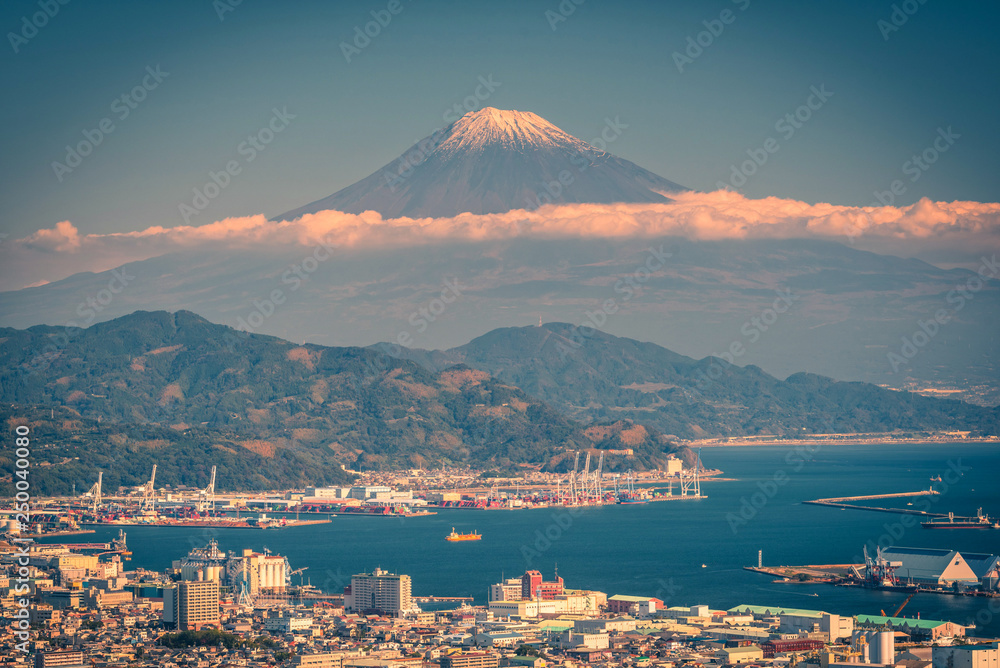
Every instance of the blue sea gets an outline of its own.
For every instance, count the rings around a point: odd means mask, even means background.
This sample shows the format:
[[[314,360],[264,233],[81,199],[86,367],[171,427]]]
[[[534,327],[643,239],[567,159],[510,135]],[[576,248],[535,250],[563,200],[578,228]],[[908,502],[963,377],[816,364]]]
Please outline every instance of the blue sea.
[[[479,604],[486,600],[489,584],[537,568],[549,579],[557,571],[569,588],[596,589],[610,594],[655,595],[670,605],[706,604],[716,608],[755,604],[816,609],[842,614],[892,612],[907,595],[817,584],[782,584],[742,567],[755,564],[762,549],[764,566],[861,562],[862,546],[897,545],[1000,554],[1000,530],[927,530],[897,514],[827,508],[802,504],[803,499],[926,490],[938,475],[941,495],[865,503],[875,505],[931,504],[933,511],[973,516],[979,507],[995,518],[1000,512],[1000,444],[828,445],[811,451],[804,447],[727,447],[703,449],[704,466],[721,469],[728,481],[704,482],[704,499],[588,508],[572,512],[562,509],[499,511],[446,510],[432,516],[411,518],[337,517],[330,524],[269,531],[135,528],[128,530],[128,543],[134,554],[129,566],[163,570],[190,549],[216,537],[222,550],[267,549],[287,557],[293,569],[306,567],[305,581],[329,591],[339,591],[354,573],[380,568],[412,576],[414,595],[474,596]],[[918,593],[901,614],[978,625],[979,634],[1000,636],[1000,599]],[[476,530],[485,537],[479,542],[448,543],[443,538],[454,526],[459,532]],[[99,528],[92,540],[110,540],[117,528]]]

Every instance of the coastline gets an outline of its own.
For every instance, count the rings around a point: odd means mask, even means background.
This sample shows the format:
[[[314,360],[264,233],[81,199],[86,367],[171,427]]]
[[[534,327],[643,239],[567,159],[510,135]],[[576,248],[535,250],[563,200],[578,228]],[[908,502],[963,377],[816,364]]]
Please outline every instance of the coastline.
[[[771,438],[733,437],[724,441],[717,439],[709,439],[681,442],[679,444],[691,448],[766,446],[770,447],[779,446],[848,445],[871,445],[934,444],[948,445],[972,443],[985,444],[1000,444],[1000,437],[991,436],[983,437],[934,436],[928,437],[905,437],[895,438],[865,434],[843,434],[825,438]]]

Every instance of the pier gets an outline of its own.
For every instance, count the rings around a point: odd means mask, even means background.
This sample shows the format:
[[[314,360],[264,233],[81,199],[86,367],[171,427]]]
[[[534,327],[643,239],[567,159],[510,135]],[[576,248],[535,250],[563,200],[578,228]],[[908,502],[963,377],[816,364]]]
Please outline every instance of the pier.
[[[895,508],[860,505],[852,502],[858,501],[927,496],[935,496],[941,494],[932,489],[910,492],[842,497],[835,497],[803,501],[806,504],[868,511],[916,515],[929,518],[939,518],[948,517],[948,513],[934,513],[920,510],[905,508]]]

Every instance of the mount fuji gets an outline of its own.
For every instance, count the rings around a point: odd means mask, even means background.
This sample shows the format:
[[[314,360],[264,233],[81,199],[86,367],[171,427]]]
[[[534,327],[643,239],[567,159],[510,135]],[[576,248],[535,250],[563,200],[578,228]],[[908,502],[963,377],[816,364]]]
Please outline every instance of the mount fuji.
[[[466,114],[446,127],[421,140],[395,160],[364,179],[325,198],[277,216],[274,220],[290,220],[312,213],[331,209],[353,214],[373,210],[388,218],[452,217],[461,213],[485,214],[517,209],[533,209],[549,203],[669,202],[667,194],[688,189],[570,135],[534,113],[486,108]],[[615,136],[621,133],[621,123],[609,119],[605,131]]]

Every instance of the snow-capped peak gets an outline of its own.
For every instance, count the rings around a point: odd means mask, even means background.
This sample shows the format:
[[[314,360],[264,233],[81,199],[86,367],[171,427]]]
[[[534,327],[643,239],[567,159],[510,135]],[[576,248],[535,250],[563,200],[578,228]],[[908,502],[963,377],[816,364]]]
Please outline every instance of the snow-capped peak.
[[[444,129],[420,140],[400,157],[364,179],[325,198],[282,214],[278,220],[291,220],[306,214],[331,209],[352,213],[376,211],[386,218],[455,216],[462,213],[485,214],[520,209],[533,210],[549,202],[666,202],[671,200],[662,193],[686,190],[681,186],[574,137],[534,113],[488,107],[466,114]]]
[[[499,145],[512,148],[523,148],[565,145],[571,145],[577,149],[590,148],[587,144],[566,133],[534,113],[486,107],[480,110],[471,112],[464,115],[449,128],[447,139],[440,144],[439,150],[446,152],[465,150],[480,150],[490,145]]]

